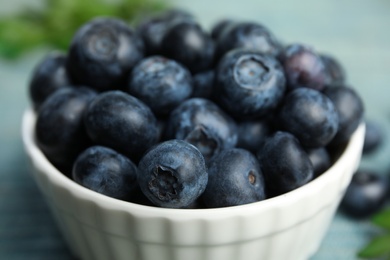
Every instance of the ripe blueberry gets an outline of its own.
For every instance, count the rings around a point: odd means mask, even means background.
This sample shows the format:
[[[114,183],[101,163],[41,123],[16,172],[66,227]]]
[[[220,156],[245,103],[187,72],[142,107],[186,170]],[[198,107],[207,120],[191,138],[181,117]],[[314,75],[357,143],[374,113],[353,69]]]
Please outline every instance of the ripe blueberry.
[[[364,114],[364,105],[362,100],[355,90],[349,87],[341,86],[332,86],[334,87],[329,87],[324,90],[324,94],[331,100],[338,114],[339,120],[338,126],[338,130],[336,135],[332,141],[332,145],[336,145],[347,142],[352,134],[357,128],[362,121]]]
[[[158,206],[173,208],[180,208],[187,207],[194,202],[203,192],[206,187],[208,179],[204,158],[197,148],[187,142],[180,140],[170,140],[161,143],[153,147],[144,155],[139,164],[138,179],[141,189],[148,199]]]
[[[299,88],[290,92],[284,99],[279,112],[279,117],[281,128],[295,135],[300,141],[303,146],[313,148],[327,145],[335,136],[337,132],[339,124],[339,119],[337,111],[331,100],[320,92],[313,89],[305,88]]]
[[[43,59],[35,68],[29,86],[29,94],[35,110],[38,111],[40,107],[45,100],[49,96],[57,90],[66,87],[70,86],[72,84],[68,74],[65,68],[66,56],[65,54],[58,52],[51,52],[43,58]]]
[[[213,98],[213,93],[215,77],[215,73],[214,70],[209,70],[207,71],[201,72],[194,75],[193,76],[193,90],[192,97],[197,97],[211,99]]]
[[[179,21],[189,19],[193,19],[192,15],[184,11],[180,10],[169,10],[146,18],[141,21],[137,26],[137,32],[143,40],[145,47],[145,53],[147,56],[161,54],[161,43],[163,38],[165,34],[172,25]]]
[[[184,140],[196,146],[203,155],[207,163],[214,155],[215,155],[224,149],[235,147],[237,140],[237,127],[233,119],[210,100],[199,98],[193,98],[184,102],[174,110],[171,112],[166,128],[166,135],[168,139],[177,139]]]
[[[307,46],[299,44],[293,44],[286,47],[281,54],[281,59],[285,72],[288,87],[291,89],[302,87],[312,88],[320,91],[324,89],[327,83],[327,79],[328,79],[325,67],[323,61],[319,55],[311,48]]]
[[[320,147],[318,148],[306,149],[306,151],[313,166],[314,178],[317,177],[326,171],[330,167],[332,162],[329,153],[325,147]]]
[[[240,205],[251,203],[263,200],[266,198],[264,182],[264,178],[258,160],[253,154],[246,150],[238,148],[234,148],[224,150],[214,158],[212,160],[209,167],[209,180],[206,189],[201,197],[206,207],[210,207],[214,208],[219,207],[224,207]]]
[[[154,113],[160,115],[166,115],[183,101],[190,97],[193,88],[192,83],[192,78],[190,72],[180,64],[173,60],[171,60],[161,56],[151,56],[138,63],[132,72],[128,84],[128,90],[130,94],[138,98],[151,108]]]
[[[383,176],[373,171],[360,169],[355,173],[347,190],[342,200],[340,207],[344,213],[351,217],[358,218],[366,218],[370,216],[380,210],[384,205],[386,201],[387,195],[389,191],[389,183],[387,179]]]
[[[223,34],[225,30],[234,24],[235,24],[235,21],[231,19],[224,19],[219,21],[212,26],[211,33],[211,37],[216,41],[218,41],[219,37]]]
[[[224,26],[222,31],[219,35],[217,43],[217,57],[222,57],[226,53],[231,50],[239,48],[243,48],[257,51],[264,54],[269,54],[275,56],[277,56],[280,50],[280,45],[276,39],[270,31],[262,25],[256,23],[250,22],[239,22],[235,23],[231,22]]]
[[[73,180],[83,186],[87,188],[108,196],[119,199],[126,199],[137,187],[137,169],[134,163],[129,159],[123,155],[109,148],[101,146],[91,146],[80,154],[74,164],[72,174]]]
[[[267,190],[271,195],[278,195],[298,188],[310,181],[313,177],[313,166],[308,155],[297,139],[291,134],[287,132],[278,131],[266,140],[264,145],[258,154],[258,156],[265,179]]]
[[[104,92],[98,95],[89,105],[85,112],[84,123],[89,137],[97,144],[109,147],[129,157],[136,163],[146,150],[157,142],[158,134],[157,121],[154,115],[148,106],[136,98],[126,93],[117,90]]]
[[[177,61],[184,65],[193,73],[207,70],[211,68],[214,57],[215,46],[213,41],[210,36],[205,32],[202,29],[198,24],[192,21],[185,21],[174,24],[166,33],[162,41],[162,54]]]
[[[74,161],[81,151],[82,151],[90,145],[90,141],[85,131],[83,124],[83,114],[91,100],[97,96],[95,92],[87,88],[79,87],[81,88],[64,88],[58,90],[46,99],[39,111],[35,128],[36,133],[37,143],[40,148],[50,161],[59,169],[67,175],[69,174]]]
[[[363,154],[368,154],[372,153],[377,150],[379,146],[383,143],[384,134],[382,129],[380,125],[376,122],[371,120],[365,120],[366,129],[363,150]]]
[[[276,108],[283,96],[285,91],[285,79],[283,70],[278,61],[271,56],[262,54],[251,50],[241,49],[235,49],[226,54],[219,63],[216,73],[216,87],[215,94],[220,105],[230,113],[238,118],[251,117],[256,117],[261,116]]]
[[[72,78],[76,83],[92,87],[99,91],[118,89],[124,86],[129,72],[138,61],[142,59],[144,50],[143,43],[136,33],[126,24],[121,20],[113,18],[96,18],[91,21],[83,25],[76,33],[72,41],[69,51],[66,67]]]
[[[344,69],[336,58],[332,56],[324,54],[323,54],[319,56],[321,58],[324,65],[327,77],[327,81],[326,81],[328,85],[337,85],[344,84],[345,82],[346,74],[345,76],[345,71]]]
[[[250,120],[242,121],[238,123],[238,136],[237,147],[243,148],[252,152],[255,153],[260,149],[267,137],[271,136],[272,130],[270,123],[265,119],[257,120]]]

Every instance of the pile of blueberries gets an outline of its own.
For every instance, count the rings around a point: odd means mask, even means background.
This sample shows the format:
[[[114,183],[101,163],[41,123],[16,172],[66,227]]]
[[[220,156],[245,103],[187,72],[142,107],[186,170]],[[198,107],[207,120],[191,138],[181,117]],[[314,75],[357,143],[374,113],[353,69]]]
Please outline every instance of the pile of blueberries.
[[[341,153],[352,134],[363,120],[364,105],[356,91],[346,83],[344,69],[334,57],[318,52],[304,44],[284,44],[267,28],[258,22],[222,20],[215,24],[209,32],[203,29],[190,13],[180,10],[170,10],[143,19],[134,29],[117,18],[100,17],[87,22],[75,34],[66,54],[55,52],[49,54],[35,67],[29,88],[31,100],[37,115],[35,130],[37,144],[52,164],[68,177],[85,187],[114,198],[141,204],[172,208],[210,208],[240,205],[259,201],[288,192],[308,183],[328,169]]]

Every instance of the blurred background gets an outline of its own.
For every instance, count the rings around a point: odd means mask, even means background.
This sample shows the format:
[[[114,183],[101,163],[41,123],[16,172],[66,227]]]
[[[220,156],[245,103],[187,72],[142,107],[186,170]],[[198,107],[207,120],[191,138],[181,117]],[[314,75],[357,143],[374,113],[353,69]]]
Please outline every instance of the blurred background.
[[[23,112],[30,105],[27,93],[28,84],[33,68],[51,48],[61,48],[66,50],[75,28],[92,16],[105,14],[119,16],[130,21],[143,16],[146,12],[160,10],[171,7],[184,9],[194,14],[202,26],[207,30],[220,19],[227,18],[258,21],[266,26],[285,43],[303,43],[313,46],[316,50],[336,56],[346,70],[348,83],[356,89],[365,102],[367,118],[378,123],[385,134],[384,142],[376,152],[363,158],[362,167],[370,168],[382,174],[388,174],[390,167],[390,149],[386,134],[390,132],[390,35],[387,30],[390,26],[390,0],[324,0],[320,1],[302,0],[293,1],[279,0],[266,1],[258,0],[227,0],[221,1],[199,0],[110,0],[84,0],[0,0],[0,191],[0,259],[72,259],[35,184],[30,176],[28,162],[24,153],[20,135],[20,125]],[[368,220],[355,221],[338,212],[320,249],[313,259],[356,259],[356,252],[365,245],[377,231]]]

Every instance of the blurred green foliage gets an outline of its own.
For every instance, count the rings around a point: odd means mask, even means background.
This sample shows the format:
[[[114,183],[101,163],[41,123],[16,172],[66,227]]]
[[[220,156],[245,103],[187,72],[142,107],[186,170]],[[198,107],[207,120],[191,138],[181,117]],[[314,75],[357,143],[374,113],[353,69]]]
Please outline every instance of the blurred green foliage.
[[[381,234],[374,237],[372,239],[367,245],[358,252],[358,257],[368,259],[383,259],[390,260],[390,208],[386,208],[372,217],[372,223],[379,227],[383,231]]]
[[[46,46],[61,50],[67,49],[74,33],[82,24],[97,16],[108,16],[120,18],[130,23],[143,15],[161,10],[167,7],[167,3],[162,0],[117,0],[113,1],[101,0],[44,0],[43,8],[39,9],[34,9],[26,7],[18,13],[11,16],[0,17],[0,57],[11,59],[18,58],[23,54],[37,47]]]

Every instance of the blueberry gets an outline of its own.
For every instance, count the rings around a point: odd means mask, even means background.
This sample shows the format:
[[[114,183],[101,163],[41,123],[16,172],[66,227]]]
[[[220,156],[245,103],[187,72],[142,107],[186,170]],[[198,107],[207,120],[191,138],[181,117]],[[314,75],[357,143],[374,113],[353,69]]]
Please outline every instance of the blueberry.
[[[339,119],[339,123],[338,130],[336,135],[332,141],[332,145],[335,145],[347,142],[352,134],[357,128],[363,119],[364,113],[364,106],[363,102],[361,98],[355,90],[349,87],[341,86],[336,86],[324,89],[324,94],[330,98],[335,107],[338,114]]]
[[[332,164],[331,158],[329,153],[327,149],[324,147],[320,147],[318,148],[306,149],[306,151],[313,166],[314,176],[314,178],[319,176],[327,170],[329,169]]]
[[[215,155],[224,149],[235,147],[237,140],[237,127],[233,119],[210,100],[199,98],[193,98],[184,102],[174,110],[171,112],[166,128],[166,135],[168,139],[177,139],[184,140],[196,146],[201,152],[207,162]]]
[[[208,179],[204,158],[196,147],[182,140],[170,140],[159,144],[150,149],[143,157],[140,162],[138,168],[138,178],[141,189],[148,199],[158,206],[172,208],[181,208],[186,207],[193,203],[203,192],[206,187]]]
[[[211,37],[216,41],[218,41],[219,37],[223,34],[226,29],[235,24],[235,21],[231,19],[224,19],[219,21],[218,21],[212,26],[211,33]]]
[[[138,63],[131,73],[128,84],[128,90],[130,94],[138,98],[148,105],[156,115],[167,115],[174,108],[186,99],[190,97],[193,88],[192,83],[192,78],[190,72],[185,67],[173,60],[171,60],[161,56],[151,56]]]
[[[351,217],[361,219],[366,218],[379,211],[384,205],[386,201],[386,197],[389,190],[389,184],[386,178],[373,171],[360,169],[354,175],[348,187],[340,205],[341,210],[346,214]]]
[[[142,59],[144,50],[143,42],[133,30],[125,23],[119,19],[111,18],[95,18],[81,27],[76,33],[71,44],[66,65],[68,71],[76,83],[92,87],[99,91],[119,89],[125,85],[128,74],[136,63]]]
[[[193,86],[194,84],[193,90],[192,97],[199,97],[203,98],[212,99],[213,97],[213,93],[215,77],[215,74],[214,70],[210,70],[202,72],[193,75]]]
[[[344,69],[336,58],[332,56],[324,54],[321,54],[320,57],[321,58],[324,65],[327,77],[327,81],[326,81],[328,85],[337,85],[344,84],[346,78],[345,71]]]
[[[252,152],[255,153],[261,148],[265,140],[271,135],[272,131],[272,127],[267,119],[260,119],[258,120],[250,120],[242,121],[238,123],[238,136],[237,147],[243,148]]]
[[[209,167],[209,180],[206,189],[201,197],[206,207],[211,208],[224,207],[240,205],[251,203],[263,200],[266,198],[264,182],[264,178],[258,161],[253,154],[246,150],[238,148],[233,148],[224,150],[213,159]]]
[[[261,53],[277,56],[280,50],[280,45],[276,39],[273,35],[267,28],[262,25],[256,23],[250,22],[239,22],[235,23],[231,23],[226,26],[218,38],[217,45],[217,57],[222,57],[226,53],[231,50],[239,48],[244,48],[257,51]]]
[[[375,152],[378,148],[383,142],[383,135],[384,135],[383,131],[381,127],[377,122],[370,120],[365,120],[366,129],[363,150],[363,154],[367,155],[368,154]]]
[[[298,138],[303,146],[313,148],[327,145],[335,136],[338,130],[339,123],[339,119],[337,111],[331,100],[326,96],[320,92],[313,89],[305,88],[298,88],[288,93],[284,100],[279,112],[279,116],[280,124],[283,130],[290,132]]]
[[[58,90],[46,99],[38,113],[35,129],[37,142],[38,146],[52,163],[56,167],[67,175],[69,174],[74,161],[81,151],[82,151],[90,145],[90,141],[85,131],[83,124],[83,114],[87,106],[96,95],[96,93],[88,88],[81,87],[79,88],[64,88]]]
[[[262,149],[258,152],[258,156],[263,174],[265,178],[265,184],[270,195],[278,195],[295,189],[302,186],[308,182],[313,178],[313,166],[308,155],[297,139],[291,134],[287,132],[278,131],[266,140]]]
[[[36,66],[33,72],[32,77],[29,84],[29,94],[35,110],[38,111],[40,107],[45,100],[49,96],[57,90],[72,85],[71,81],[65,68],[66,56],[65,54],[56,51],[50,53],[44,57],[42,61]]]
[[[287,83],[289,89],[293,89],[303,87],[315,89],[320,91],[324,89],[327,83],[328,78],[326,69],[320,55],[316,53],[313,49],[308,46],[299,44],[293,44],[286,47],[281,54],[281,59],[285,72]]]
[[[85,112],[84,123],[89,137],[97,144],[109,147],[127,156],[135,162],[137,162],[145,151],[157,142],[158,134],[157,120],[151,110],[142,102],[133,96],[117,90],[104,92],[98,95],[89,105]]]
[[[144,43],[145,47],[145,54],[149,56],[150,55],[156,55],[161,53],[161,46],[162,40],[165,34],[172,25],[179,21],[189,19],[191,20],[194,19],[191,14],[181,10],[176,9],[174,10],[170,10],[148,17],[144,19],[139,23],[137,27],[137,31]]]
[[[210,69],[212,65],[214,57],[215,45],[210,36],[205,32],[202,29],[198,24],[192,21],[185,21],[177,23],[170,28],[165,35],[162,41],[162,53],[163,55],[178,61],[188,68],[192,73],[196,73]]]
[[[80,154],[74,164],[72,174],[73,180],[77,183],[89,189],[108,196],[119,199],[125,199],[137,188],[137,168],[133,162],[123,155],[109,148],[101,146],[93,146],[88,148]]]
[[[219,104],[231,114],[238,118],[243,118],[258,117],[263,115],[276,108],[283,96],[286,88],[283,70],[278,61],[273,57],[249,50],[243,49],[237,49],[229,52],[225,55],[219,63],[216,73],[216,85],[215,94],[218,100]]]

